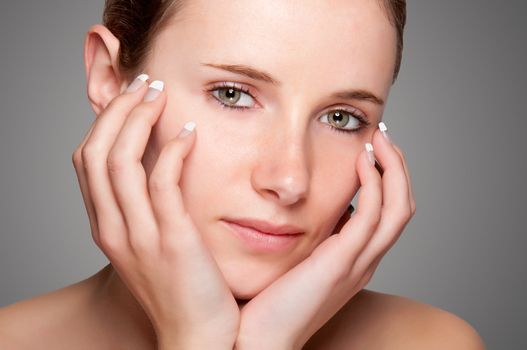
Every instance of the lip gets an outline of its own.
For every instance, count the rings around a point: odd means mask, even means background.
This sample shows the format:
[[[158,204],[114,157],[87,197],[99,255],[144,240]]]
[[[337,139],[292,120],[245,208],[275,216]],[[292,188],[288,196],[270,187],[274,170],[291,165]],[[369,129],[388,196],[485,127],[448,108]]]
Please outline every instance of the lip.
[[[245,218],[226,218],[225,221],[233,223],[242,226],[248,227],[266,234],[273,235],[299,234],[303,232],[302,228],[289,224],[276,225],[266,221],[257,219]]]
[[[291,226],[282,226],[277,228],[282,229],[282,233],[276,234],[263,232],[251,227],[243,225],[238,221],[221,220],[230,230],[236,236],[242,240],[249,249],[255,252],[281,252],[289,249],[298,242],[300,237],[302,236],[302,232],[292,233],[283,233],[285,229],[291,232],[292,228]]]

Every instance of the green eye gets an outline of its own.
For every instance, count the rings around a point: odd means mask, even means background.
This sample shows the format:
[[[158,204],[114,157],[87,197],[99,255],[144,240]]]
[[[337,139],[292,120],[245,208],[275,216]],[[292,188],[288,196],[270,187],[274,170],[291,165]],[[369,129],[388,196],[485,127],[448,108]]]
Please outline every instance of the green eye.
[[[366,124],[360,116],[348,111],[340,110],[335,110],[325,114],[321,117],[321,121],[329,124],[332,130],[336,131],[349,133],[350,132],[356,132],[362,128],[361,124]]]
[[[235,104],[240,98],[240,92],[234,89],[230,88],[226,89],[222,89],[217,91],[219,96],[218,98],[228,100],[230,104]]]
[[[209,90],[216,99],[222,106],[230,108],[240,108],[244,109],[254,107],[254,99],[248,90],[239,87],[228,85],[224,83],[222,86],[211,88],[213,89]],[[238,101],[240,104],[237,105]]]

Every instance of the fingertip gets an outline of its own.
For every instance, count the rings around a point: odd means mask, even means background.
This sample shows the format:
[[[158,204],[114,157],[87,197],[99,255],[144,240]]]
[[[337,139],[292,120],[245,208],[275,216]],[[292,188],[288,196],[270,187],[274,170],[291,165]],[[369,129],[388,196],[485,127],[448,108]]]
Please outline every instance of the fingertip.
[[[150,102],[158,100],[165,97],[165,84],[163,81],[159,80],[155,80],[149,84],[147,93],[144,97],[143,101],[146,102]]]
[[[380,129],[378,127],[374,132],[372,136],[372,143],[376,149],[383,149],[381,148],[385,145],[382,143],[386,142],[384,139],[384,137]]]
[[[357,160],[356,167],[357,173],[358,173],[361,184],[365,183],[369,177],[374,176],[380,176],[382,175],[379,170],[375,156],[367,150],[372,148],[371,144],[367,142],[362,150]],[[371,160],[373,156],[373,165]]]
[[[368,158],[367,151],[364,147],[360,153],[357,159],[356,164],[356,170],[360,177],[362,178],[364,176],[365,168],[367,171],[367,168],[371,166],[371,165]]]
[[[364,148],[365,146],[366,155],[371,166],[374,166],[375,164],[375,160],[374,149],[372,144],[368,142],[369,143],[365,143]]]
[[[130,83],[130,85],[126,88],[125,92],[128,93],[132,93],[136,92],[147,85],[146,83],[150,77],[146,74],[144,73],[139,75]]]
[[[194,134],[194,131],[197,125],[196,124],[194,121],[189,121],[184,125],[182,129],[178,135],[178,138],[185,138],[191,134]]]

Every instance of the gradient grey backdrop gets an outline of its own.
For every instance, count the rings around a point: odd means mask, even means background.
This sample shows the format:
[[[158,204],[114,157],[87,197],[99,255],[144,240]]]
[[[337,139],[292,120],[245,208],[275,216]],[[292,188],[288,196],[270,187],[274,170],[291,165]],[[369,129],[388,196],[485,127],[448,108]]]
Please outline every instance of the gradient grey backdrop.
[[[453,312],[471,323],[480,333],[490,349],[527,349],[526,326],[527,302],[525,204],[526,156],[526,70],[527,54],[526,3],[522,1],[421,1],[409,1],[406,45],[401,75],[394,88],[384,117],[392,137],[405,152],[415,192],[417,212],[398,242],[386,256],[367,288],[409,297]],[[90,25],[100,21],[103,1],[66,0],[0,2],[1,86],[0,107],[0,306],[62,287],[88,277],[107,263],[106,258],[92,242],[88,222],[70,156],[95,118],[87,102],[82,57],[83,35]]]

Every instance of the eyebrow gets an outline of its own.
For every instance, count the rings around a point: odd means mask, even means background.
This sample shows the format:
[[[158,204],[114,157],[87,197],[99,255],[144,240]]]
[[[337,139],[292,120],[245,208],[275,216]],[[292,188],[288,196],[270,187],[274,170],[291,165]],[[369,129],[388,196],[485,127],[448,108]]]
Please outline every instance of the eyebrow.
[[[243,64],[225,64],[205,63],[201,63],[201,65],[215,68],[231,72],[237,74],[245,76],[252,79],[261,81],[278,86],[282,85],[282,83],[274,78],[269,74],[265,72]],[[371,92],[363,89],[351,89],[349,90],[339,91],[332,94],[331,97],[333,98],[348,99],[368,101],[381,106],[385,103],[382,99]]]
[[[278,86],[282,84],[281,82],[271,77],[271,75],[265,72],[251,67],[246,65],[238,64],[223,64],[205,63],[201,63],[202,65],[220,69],[228,71],[237,74],[243,75],[250,78],[257,80],[263,81]]]
[[[383,106],[385,102],[381,98],[366,90],[358,89],[351,89],[353,90],[348,90],[336,92],[331,95],[331,97],[336,98],[346,99],[361,100],[368,101],[378,105]]]

